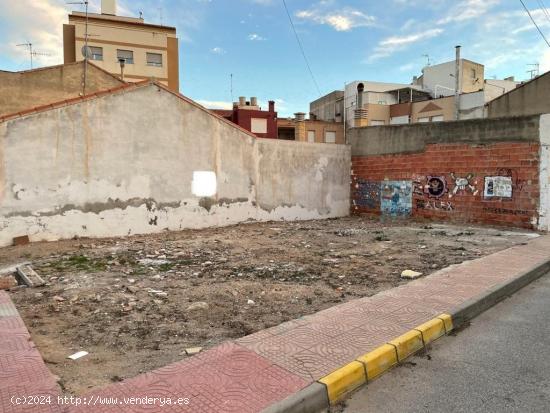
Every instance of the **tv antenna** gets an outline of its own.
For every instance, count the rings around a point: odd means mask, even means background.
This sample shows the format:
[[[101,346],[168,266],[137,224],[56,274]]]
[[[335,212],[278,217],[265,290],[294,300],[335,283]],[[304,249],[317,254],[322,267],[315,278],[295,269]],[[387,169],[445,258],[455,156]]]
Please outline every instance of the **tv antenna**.
[[[37,56],[50,56],[50,54],[46,53],[40,52],[33,50],[33,45],[32,43],[27,41],[26,43],[18,44],[15,46],[21,47],[25,47],[28,49],[30,58],[30,68],[32,71],[33,67],[33,58]]]
[[[90,56],[90,50],[88,46],[89,34],[88,29],[89,11],[88,13],[89,2],[88,0],[84,0],[79,2],[68,2],[65,4],[81,5],[85,5],[85,44],[82,52],[84,59],[84,69],[82,95],[86,95],[87,73],[88,60]]]
[[[529,64],[526,66],[531,66],[534,68],[532,69],[527,71],[527,73],[530,73],[530,78],[533,79],[539,76],[540,65],[539,63],[535,63],[533,64]]]
[[[427,60],[427,65],[425,66],[431,66],[431,60],[429,54],[423,54],[422,57],[425,57]]]
[[[230,77],[230,88],[231,98],[231,102],[233,102],[233,75],[231,72]]]

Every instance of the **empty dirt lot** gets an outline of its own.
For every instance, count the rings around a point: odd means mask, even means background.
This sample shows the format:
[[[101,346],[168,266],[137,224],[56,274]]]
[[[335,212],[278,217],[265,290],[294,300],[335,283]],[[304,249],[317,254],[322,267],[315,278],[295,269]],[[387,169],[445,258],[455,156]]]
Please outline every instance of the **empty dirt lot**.
[[[186,231],[120,239],[75,240],[0,249],[0,267],[25,261],[31,262],[34,268],[48,283],[45,287],[33,289],[20,288],[10,293],[46,362],[67,393],[76,394],[157,368],[186,357],[184,349],[197,346],[205,348],[359,297],[368,296],[403,283],[399,275],[406,269],[420,271],[426,275],[444,267],[489,254],[528,240],[529,234],[486,228],[396,222],[384,223],[368,218],[353,217],[326,221],[253,223],[224,228]],[[84,349],[91,354],[76,361],[67,360],[67,356]]]

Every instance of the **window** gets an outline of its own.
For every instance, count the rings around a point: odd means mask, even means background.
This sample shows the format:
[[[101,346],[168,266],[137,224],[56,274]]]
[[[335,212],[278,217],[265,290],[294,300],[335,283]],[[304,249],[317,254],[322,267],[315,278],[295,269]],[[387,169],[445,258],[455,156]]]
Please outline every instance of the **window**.
[[[251,121],[251,131],[252,133],[265,134],[267,133],[267,119],[256,118],[252,118]]]
[[[476,71],[475,69],[471,69],[471,77],[472,79],[476,79]]]
[[[147,61],[147,65],[150,66],[162,67],[162,54],[152,53],[146,53]]]
[[[372,120],[370,123],[371,126],[383,126],[385,125],[385,121],[383,120]]]
[[[307,141],[310,143],[314,143],[315,141],[315,131],[309,129],[307,137]]]
[[[422,118],[418,118],[418,122],[421,123],[425,123],[430,122],[430,118],[428,117],[420,117]]]
[[[332,131],[326,131],[325,134],[325,143],[336,143],[336,132]]]
[[[444,120],[444,116],[442,115],[438,115],[440,116],[433,116],[431,119],[432,122],[443,122]]]
[[[126,64],[134,64],[134,58],[133,51],[123,50],[118,49],[117,52],[117,59],[119,62],[122,58],[124,60]]]
[[[103,48],[101,47],[89,47],[90,51],[90,58],[91,60],[102,61],[103,59]]]

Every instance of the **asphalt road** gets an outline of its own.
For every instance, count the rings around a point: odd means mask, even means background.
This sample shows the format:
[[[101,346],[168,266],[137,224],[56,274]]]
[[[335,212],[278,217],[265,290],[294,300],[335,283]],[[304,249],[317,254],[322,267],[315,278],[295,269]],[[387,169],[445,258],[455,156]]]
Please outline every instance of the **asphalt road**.
[[[447,336],[435,342],[426,354],[409,359],[409,363],[391,371],[358,392],[346,402],[345,413],[390,412],[408,413],[417,412],[499,412],[550,412],[550,273],[522,290],[472,321],[471,325],[453,336]]]

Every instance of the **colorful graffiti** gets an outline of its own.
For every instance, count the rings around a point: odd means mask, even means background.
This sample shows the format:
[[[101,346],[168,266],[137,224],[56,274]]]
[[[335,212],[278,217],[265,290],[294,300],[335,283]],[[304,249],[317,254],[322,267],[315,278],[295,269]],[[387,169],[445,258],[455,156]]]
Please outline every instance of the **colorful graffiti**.
[[[470,193],[475,196],[480,192],[475,186],[479,183],[476,181],[472,181],[475,175],[471,173],[464,177],[457,177],[454,172],[450,174],[455,184],[453,191],[449,195],[449,199],[457,195],[464,195]]]
[[[512,177],[508,176],[492,176],[488,177],[485,177],[484,196],[486,199],[499,198],[512,199],[513,195],[513,184]]]
[[[426,177],[416,177],[413,181],[413,190],[414,194],[422,197],[427,196],[431,198],[440,198],[444,196],[448,191],[447,179],[443,176],[428,176]]]
[[[355,204],[360,207],[372,209],[378,209],[380,206],[380,198],[381,186],[379,182],[375,182],[358,179],[356,186],[356,197]]]
[[[395,216],[410,215],[412,211],[412,197],[413,187],[411,181],[383,181],[381,185],[381,210],[383,214]]]

